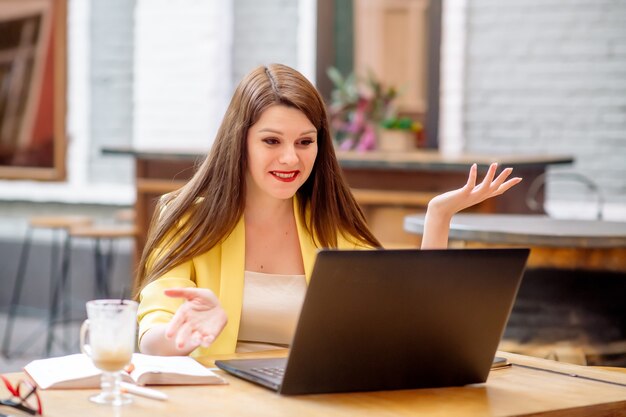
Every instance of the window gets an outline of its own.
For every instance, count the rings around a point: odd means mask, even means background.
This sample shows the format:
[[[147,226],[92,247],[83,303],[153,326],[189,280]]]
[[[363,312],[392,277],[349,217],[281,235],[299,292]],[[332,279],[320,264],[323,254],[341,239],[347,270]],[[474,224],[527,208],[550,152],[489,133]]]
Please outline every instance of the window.
[[[345,75],[353,70],[360,76],[365,76],[369,70],[383,83],[397,87],[403,92],[398,109],[400,113],[422,121],[425,125],[427,146],[436,148],[438,143],[439,103],[439,77],[441,25],[442,8],[441,1],[429,0],[331,0],[318,3],[317,73],[316,78],[318,87],[325,97],[329,97],[332,86],[326,74],[328,66],[335,66]]]
[[[65,98],[66,0],[0,0],[0,178],[23,178],[43,180],[63,180],[65,176]]]

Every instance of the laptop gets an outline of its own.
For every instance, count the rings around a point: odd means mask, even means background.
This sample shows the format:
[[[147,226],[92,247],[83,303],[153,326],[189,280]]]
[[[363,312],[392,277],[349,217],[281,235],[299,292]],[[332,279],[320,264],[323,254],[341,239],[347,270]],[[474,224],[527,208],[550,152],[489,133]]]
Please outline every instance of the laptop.
[[[288,357],[282,358],[217,360],[216,365],[227,372],[287,395],[406,389],[453,386],[485,382],[489,373],[517,293],[530,249],[451,249],[442,250],[322,250],[318,253]]]

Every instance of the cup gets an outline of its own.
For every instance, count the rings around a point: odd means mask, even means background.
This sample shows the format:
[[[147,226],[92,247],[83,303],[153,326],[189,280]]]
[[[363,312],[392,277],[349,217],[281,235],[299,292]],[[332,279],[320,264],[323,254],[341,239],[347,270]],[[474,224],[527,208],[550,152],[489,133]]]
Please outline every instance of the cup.
[[[102,371],[101,384],[101,392],[91,397],[91,401],[100,404],[108,404],[116,406],[130,403],[133,399],[128,395],[122,394],[120,389],[121,371],[130,363],[136,342],[136,317],[138,305],[135,301],[115,299],[117,300],[93,300],[86,303],[88,319],[81,325],[80,338],[81,351],[92,359],[94,365]]]

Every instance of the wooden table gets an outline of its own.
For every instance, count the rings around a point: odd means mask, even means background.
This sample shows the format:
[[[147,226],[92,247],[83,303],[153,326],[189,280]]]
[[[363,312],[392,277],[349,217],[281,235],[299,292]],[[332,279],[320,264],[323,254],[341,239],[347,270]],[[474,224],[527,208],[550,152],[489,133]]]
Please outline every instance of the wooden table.
[[[409,243],[414,247],[419,241],[415,238],[407,240],[408,235],[401,229],[404,216],[426,206],[429,200],[439,193],[460,187],[466,182],[469,168],[474,161],[478,164],[479,174],[484,174],[491,162],[497,161],[503,166],[513,167],[515,175],[524,177],[524,181],[513,189],[497,199],[490,199],[473,208],[475,211],[487,213],[528,213],[525,201],[528,188],[534,179],[545,173],[548,166],[573,163],[572,157],[557,155],[456,154],[448,155],[431,150],[420,150],[412,152],[395,153],[375,152],[338,152],[337,156],[345,176],[357,200],[363,208],[374,233],[384,244]],[[136,223],[138,228],[137,247],[138,252],[143,248],[150,220],[158,197],[181,187],[194,173],[193,165],[201,162],[208,150],[146,150],[117,147],[103,148],[103,153],[110,155],[125,155],[134,157],[136,165]],[[543,204],[543,188],[537,195],[538,204]]]
[[[290,416],[306,417],[313,416],[493,416],[531,415],[552,416],[626,416],[626,373],[570,365],[498,351],[499,356],[506,356],[513,365],[507,368],[492,371],[486,383],[462,387],[341,394],[331,394],[285,397],[226,374],[229,384],[224,386],[183,386],[158,388],[170,395],[169,401],[163,402],[138,397],[133,404],[116,410],[90,403],[87,399],[95,390],[50,390],[41,392],[46,417],[89,417],[110,416],[130,417],[147,416],[151,417],[166,416]],[[23,374],[10,374],[10,379],[22,378]],[[205,358],[201,362],[210,366],[213,359]],[[6,391],[2,385],[0,395],[6,396]],[[0,412],[11,412],[0,408]]]
[[[519,246],[531,248],[528,266],[518,298],[522,302],[514,307],[512,315],[518,329],[510,332],[524,335],[507,340],[506,348],[521,353],[537,355],[555,355],[563,360],[586,363],[589,358],[599,364],[624,354],[626,342],[621,335],[626,311],[620,295],[624,287],[616,277],[626,278],[626,223],[594,220],[573,220],[557,219],[537,215],[478,214],[458,214],[452,218],[450,230],[450,247],[480,248],[485,247],[512,247]],[[575,326],[569,317],[596,317],[596,323],[582,319],[578,326],[578,336],[570,336],[557,342],[546,334],[555,334],[548,329],[562,325],[570,329]],[[405,218],[405,230],[419,235],[423,233],[424,215],[410,215]],[[592,289],[584,289],[586,285],[593,285]]]
[[[538,267],[611,271],[626,273],[626,222],[617,222],[593,220],[573,220],[557,219],[539,215],[473,214],[459,214],[453,217],[450,227],[450,240],[463,241],[465,247],[482,247],[515,246],[532,247],[528,267]],[[425,216],[418,214],[405,217],[404,227],[407,232],[422,235]]]

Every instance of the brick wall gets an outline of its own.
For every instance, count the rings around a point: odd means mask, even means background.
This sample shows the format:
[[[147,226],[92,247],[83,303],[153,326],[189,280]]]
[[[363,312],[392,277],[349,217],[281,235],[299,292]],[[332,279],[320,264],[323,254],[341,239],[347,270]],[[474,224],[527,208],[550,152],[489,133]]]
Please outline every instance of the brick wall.
[[[256,66],[271,63],[280,63],[297,68],[298,64],[298,1],[288,0],[234,0],[233,57],[233,80],[235,84],[247,73]]]
[[[187,0],[172,2],[165,0],[69,0],[68,5],[68,135],[70,139],[67,156],[68,180],[62,183],[35,183],[28,181],[0,181],[0,199],[129,205],[133,203],[133,166],[131,157],[102,156],[102,146],[130,145],[142,148],[209,148],[236,83],[254,66],[278,61],[298,68],[299,63],[298,47],[302,41],[298,28],[302,20],[300,5],[312,5],[311,0],[292,1],[288,0],[231,0],[209,1]]]
[[[440,66],[439,141],[439,151],[446,153],[454,153],[463,151],[465,141],[464,137],[463,120],[464,113],[463,108],[465,89],[465,63],[467,0],[456,0],[452,1],[444,1],[442,12],[441,60]]]
[[[103,156],[100,149],[105,146],[132,146],[132,132],[133,110],[132,106],[134,38],[133,37],[135,0],[91,0],[90,35],[91,42],[90,55],[90,135],[88,176],[91,182],[120,183],[131,184],[134,176],[132,159],[115,156]]]
[[[534,153],[543,152],[570,154],[577,158],[573,169],[595,180],[601,187],[609,203],[626,203],[626,2],[621,0],[474,0],[468,2],[465,116],[466,149],[474,151]],[[553,176],[548,188],[550,199],[581,199],[588,192],[583,188],[557,181]]]
[[[143,148],[209,148],[232,91],[231,72],[232,18],[233,0],[207,1],[188,0],[173,2],[166,0],[138,0],[135,15],[135,30],[134,101],[135,107],[134,130],[134,145]]]

